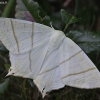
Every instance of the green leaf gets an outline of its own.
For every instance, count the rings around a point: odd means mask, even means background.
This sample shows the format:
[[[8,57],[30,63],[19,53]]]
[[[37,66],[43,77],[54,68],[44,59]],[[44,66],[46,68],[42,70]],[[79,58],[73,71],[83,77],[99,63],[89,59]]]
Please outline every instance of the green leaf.
[[[85,53],[90,53],[90,52],[99,50],[100,46],[100,36],[97,34],[92,32],[82,31],[70,31],[67,36],[70,38],[80,46]]]
[[[8,87],[10,79],[9,78],[7,79],[2,83],[0,85],[0,95],[6,91]]]
[[[8,71],[10,67],[10,64],[5,64],[6,71]]]
[[[38,3],[33,0],[22,0],[28,10],[35,20],[36,22],[44,24],[50,26],[50,17],[46,15],[46,14],[43,10],[39,5]]]
[[[64,19],[64,21],[66,25],[64,31],[65,31],[68,26],[69,25],[76,22],[82,21],[82,19],[80,18],[76,18],[72,15],[68,13],[63,9],[61,9],[61,13],[60,11],[63,21]]]

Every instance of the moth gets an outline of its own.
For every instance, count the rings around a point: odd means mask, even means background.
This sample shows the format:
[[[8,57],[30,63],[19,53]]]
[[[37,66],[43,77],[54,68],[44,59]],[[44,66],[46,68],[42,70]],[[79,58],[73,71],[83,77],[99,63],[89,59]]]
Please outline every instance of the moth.
[[[50,91],[59,89],[65,86],[65,85],[73,87],[89,89],[96,88],[100,88],[100,74],[96,67],[92,62],[77,44],[75,44],[72,40],[65,36],[63,32],[41,24],[33,22],[31,22],[23,20],[7,18],[0,18],[0,40],[10,52],[9,52],[11,64],[11,66],[7,75],[7,76],[11,75],[16,76],[20,76],[20,77],[33,79],[34,82],[42,94],[43,98],[45,96],[47,92],[51,92]]]

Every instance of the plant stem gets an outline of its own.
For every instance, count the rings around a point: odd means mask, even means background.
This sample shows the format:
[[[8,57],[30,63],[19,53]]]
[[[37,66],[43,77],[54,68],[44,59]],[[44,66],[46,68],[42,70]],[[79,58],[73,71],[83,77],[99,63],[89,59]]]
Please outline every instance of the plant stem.
[[[66,25],[63,31],[64,31],[64,33],[67,28],[69,24],[66,24]]]
[[[16,4],[16,0],[9,0],[9,1],[4,10],[1,16],[2,17],[9,17],[12,12],[11,11],[15,5]]]
[[[67,28],[70,23],[71,25],[71,21],[75,18],[74,17],[73,15],[72,17],[66,25],[63,31],[64,31],[64,33]]]

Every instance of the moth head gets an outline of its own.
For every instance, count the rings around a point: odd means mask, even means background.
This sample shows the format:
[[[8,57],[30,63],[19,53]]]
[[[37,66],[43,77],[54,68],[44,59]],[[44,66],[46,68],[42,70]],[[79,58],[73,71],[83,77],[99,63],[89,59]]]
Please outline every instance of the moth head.
[[[62,31],[58,30],[55,30],[55,33],[63,35],[65,35]]]

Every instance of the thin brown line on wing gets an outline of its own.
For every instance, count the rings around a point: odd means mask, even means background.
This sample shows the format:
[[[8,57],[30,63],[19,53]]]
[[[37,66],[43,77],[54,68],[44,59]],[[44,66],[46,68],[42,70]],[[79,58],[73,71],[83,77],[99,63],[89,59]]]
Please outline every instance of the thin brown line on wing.
[[[24,24],[24,32],[25,30],[25,22]]]
[[[30,67],[30,71],[31,69],[31,51],[30,49],[29,55]]]
[[[75,56],[82,52],[82,50],[81,50],[75,54],[66,60],[60,63],[61,64],[69,60]]]
[[[68,61],[73,57],[77,55],[83,51],[81,50],[66,60],[62,62],[58,65],[53,68],[50,69],[40,74],[38,75],[40,75],[47,72],[52,70],[58,67],[60,67],[58,66],[67,61]]]
[[[93,68],[83,71],[76,73],[70,74],[63,77],[64,78],[68,78],[66,77],[73,76],[79,74],[85,73],[92,70],[96,69],[97,68]]]
[[[19,44],[15,33],[13,23],[11,19],[10,18],[12,29],[15,39],[17,45],[18,51],[19,52],[20,52],[19,48]]]
[[[29,57],[30,65],[30,69],[32,72],[32,68],[31,65],[32,67],[31,63],[32,59],[31,58],[31,51],[33,47],[33,36],[34,32],[33,34],[34,30],[34,23],[32,23],[32,32],[31,39],[32,45],[31,49],[29,53]]]
[[[32,38],[31,36],[32,42],[32,49],[33,47],[33,41],[34,29],[34,23],[32,23]]]

